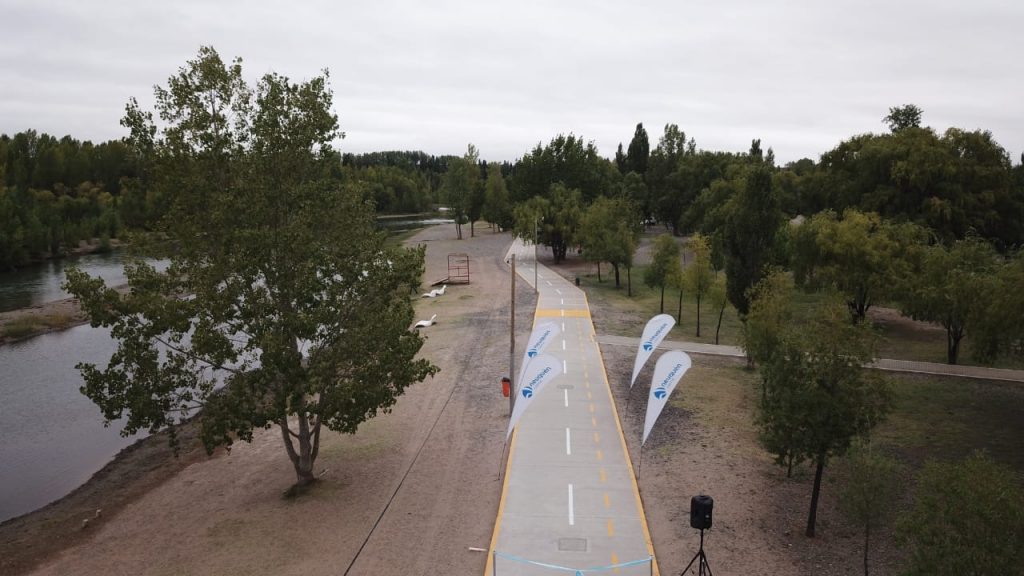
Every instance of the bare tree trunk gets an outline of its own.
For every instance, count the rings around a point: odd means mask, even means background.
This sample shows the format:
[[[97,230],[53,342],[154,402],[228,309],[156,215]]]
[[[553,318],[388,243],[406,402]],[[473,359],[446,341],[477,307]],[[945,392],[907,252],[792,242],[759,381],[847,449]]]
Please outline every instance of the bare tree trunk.
[[[603,282],[602,281],[601,276],[601,263],[599,260],[597,263],[597,274],[599,283]]]
[[[615,275],[615,282],[616,288],[620,288],[621,287],[620,280],[620,273],[618,264],[612,263]]]
[[[960,342],[962,340],[964,331],[963,327],[957,326],[947,327],[947,358],[948,364],[955,365],[958,363],[958,354]]]
[[[631,285],[631,267],[627,266],[626,270],[627,272],[627,296],[630,297],[632,296]]]
[[[865,539],[863,561],[864,572],[864,576],[869,576],[869,549],[870,527],[870,519],[865,524]]]
[[[313,466],[319,447],[319,436],[320,426],[319,421],[314,427],[315,431],[311,431],[308,420],[304,414],[299,414],[299,433],[292,432],[288,426],[287,417],[283,416],[278,422],[286,450],[295,470],[297,477],[296,488],[301,488],[307,486],[316,480],[313,474]],[[293,442],[293,437],[298,443],[298,451]]]
[[[659,313],[664,313],[664,300],[665,286],[663,283],[661,287],[660,300],[660,309]]]
[[[815,532],[816,514],[820,491],[821,482],[825,465],[826,454],[819,454],[817,458],[815,475],[810,508],[806,533],[806,537],[815,537]]]
[[[720,329],[724,313],[725,306],[723,305],[720,310],[720,312],[716,329],[715,340],[715,344],[718,345],[719,343],[719,339]]]

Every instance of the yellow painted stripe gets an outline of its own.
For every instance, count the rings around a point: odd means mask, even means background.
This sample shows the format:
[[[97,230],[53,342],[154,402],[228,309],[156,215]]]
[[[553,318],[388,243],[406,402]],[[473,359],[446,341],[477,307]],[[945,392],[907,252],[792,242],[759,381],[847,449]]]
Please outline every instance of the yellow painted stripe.
[[[493,553],[495,549],[501,526],[501,522],[507,497],[512,458],[515,450],[517,434],[517,429],[513,429],[509,451],[506,463],[505,472],[496,520],[489,549],[489,557],[485,565],[485,571],[484,576],[492,576],[494,568],[492,564],[494,556]]]
[[[592,425],[595,429],[597,426],[596,417],[593,417],[592,415]]]
[[[614,526],[613,522],[610,518],[607,522],[607,532],[609,537],[614,537]]]
[[[603,483],[607,481],[606,469],[602,468],[601,468],[599,472],[599,477],[601,482]]]
[[[595,413],[595,406],[592,402],[590,405],[589,403],[589,410],[592,414]]]
[[[610,508],[610,498],[608,494],[609,493],[604,493],[603,496],[603,500],[605,508]],[[611,522],[611,520],[608,521]]]
[[[619,561],[617,556],[618,555],[613,552],[611,555],[611,563],[612,565],[617,564],[620,562]],[[619,573],[620,572],[620,568],[616,568],[612,571],[615,573]]]
[[[588,309],[538,309],[536,312],[536,316],[541,317],[574,317],[590,319],[590,314]]]
[[[636,504],[644,537],[648,551],[652,559],[652,576],[660,576],[660,570],[656,559],[647,521],[633,468],[617,411],[604,365],[603,355],[598,344],[598,350],[601,357],[600,364],[614,419],[618,431],[623,452],[626,459]],[[584,293],[584,301],[589,305]]]
[[[603,454],[601,450],[597,450],[596,452],[596,456],[597,460],[602,461],[603,461]]]
[[[600,443],[600,437],[598,432],[594,430],[593,435],[595,443]]]

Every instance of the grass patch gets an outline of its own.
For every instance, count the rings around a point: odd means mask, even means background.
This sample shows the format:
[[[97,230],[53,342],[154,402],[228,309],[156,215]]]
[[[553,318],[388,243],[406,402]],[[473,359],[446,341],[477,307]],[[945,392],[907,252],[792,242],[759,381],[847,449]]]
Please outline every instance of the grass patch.
[[[71,316],[64,314],[51,314],[49,315],[25,315],[15,318],[4,325],[0,333],[5,338],[16,340],[53,329],[60,329],[68,326],[75,320]]]
[[[1024,387],[1018,383],[1000,382],[922,375],[898,374],[890,376],[893,384],[894,408],[888,419],[876,430],[874,436],[882,444],[892,448],[917,465],[930,457],[944,460],[959,459],[977,449],[986,450],[996,459],[1024,473],[1024,451],[1020,451],[1020,439],[1024,432]]]

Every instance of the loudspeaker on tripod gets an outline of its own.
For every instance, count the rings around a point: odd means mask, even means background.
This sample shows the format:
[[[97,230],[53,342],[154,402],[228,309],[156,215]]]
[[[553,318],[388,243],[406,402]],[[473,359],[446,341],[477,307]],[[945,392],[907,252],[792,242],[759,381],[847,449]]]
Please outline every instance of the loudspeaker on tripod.
[[[712,527],[712,521],[713,501],[712,497],[705,495],[699,495],[691,498],[690,522],[692,528],[700,530],[709,529]]]

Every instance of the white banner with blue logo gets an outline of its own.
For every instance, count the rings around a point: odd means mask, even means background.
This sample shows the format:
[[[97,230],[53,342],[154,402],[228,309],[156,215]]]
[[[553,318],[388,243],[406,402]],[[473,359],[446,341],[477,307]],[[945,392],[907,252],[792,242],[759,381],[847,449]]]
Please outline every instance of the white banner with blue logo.
[[[638,349],[637,355],[635,359],[632,377],[630,383],[630,388],[632,387],[639,373],[646,362],[660,343],[668,334],[675,325],[675,320],[670,314],[660,314],[649,320],[644,329]]]
[[[659,416],[680,379],[691,366],[691,359],[685,352],[674,350],[665,353],[659,358],[656,364],[649,394],[641,445],[645,442],[655,422]]]
[[[561,371],[562,366],[560,361],[550,355],[540,354],[533,357],[523,379],[520,383],[516,393],[513,411],[509,423],[506,438],[508,437],[522,415],[533,402],[543,387]]]
[[[558,323],[552,321],[548,321],[538,325],[534,328],[528,341],[527,348],[522,360],[520,373],[515,384],[521,388],[526,373],[532,359],[542,352],[551,342],[555,340],[560,333],[560,328]]]

